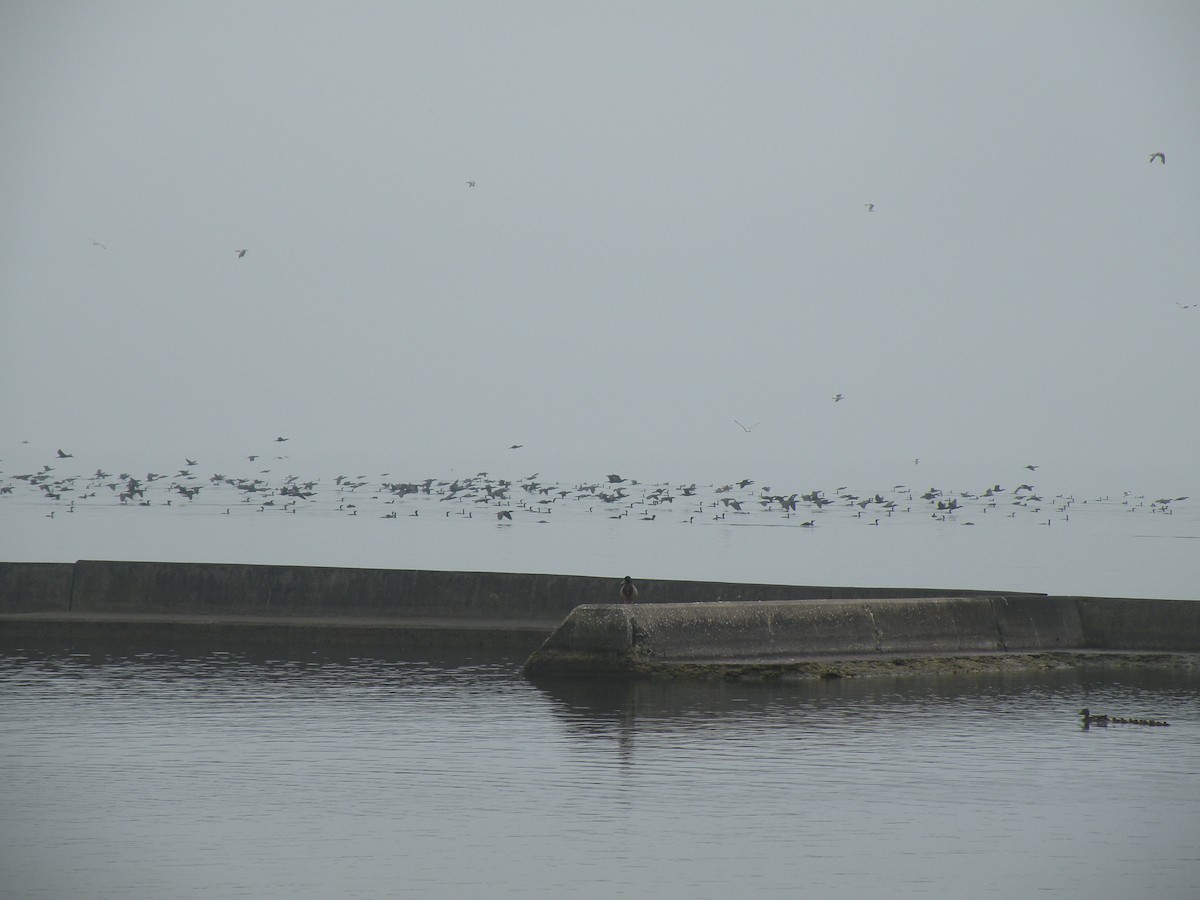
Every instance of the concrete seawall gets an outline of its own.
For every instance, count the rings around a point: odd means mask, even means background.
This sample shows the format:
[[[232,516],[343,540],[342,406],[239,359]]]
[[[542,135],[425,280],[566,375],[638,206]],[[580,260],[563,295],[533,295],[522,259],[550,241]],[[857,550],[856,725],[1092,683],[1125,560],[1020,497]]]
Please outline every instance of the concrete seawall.
[[[766,585],[639,579],[639,604],[616,606],[619,578],[537,574],[81,560],[73,564],[0,563],[0,638],[65,644],[87,638],[133,640],[152,646],[160,640],[202,637],[211,645],[244,640],[275,645],[408,647],[450,642],[533,655],[527,667],[530,672],[661,671],[731,665],[786,666],[794,659],[1045,652],[1200,652],[1200,603],[913,589]]]
[[[568,575],[225,564],[79,560],[72,564],[0,563],[0,612],[43,612],[290,616],[320,616],[388,618],[426,617],[545,620],[556,624],[577,605],[615,602],[621,573],[613,578]],[[944,596],[945,590],[766,585],[662,580],[638,580],[641,604],[886,597]]]
[[[885,658],[895,665],[909,657],[970,658],[1112,653],[1141,654],[1200,654],[1200,602],[1001,595],[941,597],[735,603],[583,606],[576,608],[525,664],[529,675],[612,673],[645,674],[830,673],[830,659],[868,663],[844,668],[845,673],[866,669]]]

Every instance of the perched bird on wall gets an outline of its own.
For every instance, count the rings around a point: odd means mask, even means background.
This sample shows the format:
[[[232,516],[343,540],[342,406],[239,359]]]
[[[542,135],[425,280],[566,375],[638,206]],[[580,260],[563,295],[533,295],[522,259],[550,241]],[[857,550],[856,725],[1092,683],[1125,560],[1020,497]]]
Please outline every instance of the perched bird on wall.
[[[622,603],[632,603],[637,602],[638,595],[638,591],[630,576],[625,576],[621,584],[619,591]]]

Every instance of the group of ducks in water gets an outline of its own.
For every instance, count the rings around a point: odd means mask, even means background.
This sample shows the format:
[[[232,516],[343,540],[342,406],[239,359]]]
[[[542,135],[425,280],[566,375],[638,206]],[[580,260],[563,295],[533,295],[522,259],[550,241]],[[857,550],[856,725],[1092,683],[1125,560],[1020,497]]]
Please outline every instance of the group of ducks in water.
[[[1160,720],[1137,718],[1130,718],[1111,716],[1104,714],[1092,714],[1089,709],[1085,707],[1080,712],[1082,720],[1082,726],[1085,730],[1093,726],[1105,727],[1111,724],[1120,724],[1162,727],[1168,727],[1170,723]]]

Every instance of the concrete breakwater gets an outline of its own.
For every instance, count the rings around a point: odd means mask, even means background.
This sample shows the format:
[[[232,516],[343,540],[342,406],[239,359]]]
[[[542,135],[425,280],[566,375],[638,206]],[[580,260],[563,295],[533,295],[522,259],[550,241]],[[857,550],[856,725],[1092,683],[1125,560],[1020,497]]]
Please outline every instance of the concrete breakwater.
[[[829,675],[1019,667],[1140,656],[1143,660],[1200,654],[1200,602],[1023,595],[976,595],[911,598],[870,598],[746,603],[668,604],[653,606],[582,606],[575,609],[526,663],[526,674],[634,674],[734,676]]]
[[[1200,652],[1200,603],[923,589],[768,585],[638,579],[639,603],[617,606],[619,578],[542,574],[80,560],[74,563],[0,563],[0,636],[17,640],[71,642],[88,638],[135,639],[142,644],[200,638],[209,646],[248,642],[274,645],[403,648],[437,643],[497,648],[529,655],[529,672],[697,672],[741,666],[785,667],[803,659],[1041,652]]]
[[[227,640],[292,643],[303,640],[352,646],[364,642],[418,645],[432,640],[504,647],[526,653],[533,651],[576,606],[616,601],[621,572],[611,578],[565,575],[319,567],[82,560],[72,563],[0,562],[0,634],[61,641],[91,636],[133,637],[151,645],[156,636],[205,636],[209,644]],[[933,596],[937,590],[739,584],[639,579],[642,604],[827,599],[842,597]]]

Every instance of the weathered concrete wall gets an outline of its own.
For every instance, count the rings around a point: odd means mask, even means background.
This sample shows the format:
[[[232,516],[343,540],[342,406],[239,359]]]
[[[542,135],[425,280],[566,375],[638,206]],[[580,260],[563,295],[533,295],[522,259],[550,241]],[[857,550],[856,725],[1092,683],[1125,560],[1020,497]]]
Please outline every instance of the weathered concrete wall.
[[[83,560],[73,564],[53,564],[60,579],[65,577],[69,609],[74,612],[111,613],[300,616],[439,617],[478,619],[515,619],[560,621],[577,605],[615,602],[619,579],[583,576],[317,567],[106,561]],[[640,604],[823,599],[842,597],[935,596],[942,592],[931,590],[762,585],[639,579]],[[0,611],[53,611],[61,609],[65,596],[63,582],[32,578],[36,564],[0,563]]]
[[[69,610],[74,566],[69,563],[0,563],[0,613],[45,612],[60,612]]]
[[[528,674],[637,671],[696,662],[758,664],[820,656],[1028,653],[1067,650],[1150,650],[1200,652],[1200,602],[992,596],[691,604],[644,606],[580,606],[525,664]]]
[[[1120,598],[1074,598],[1087,646],[1098,649],[1176,650],[1200,651],[1200,601],[1147,600]]]

